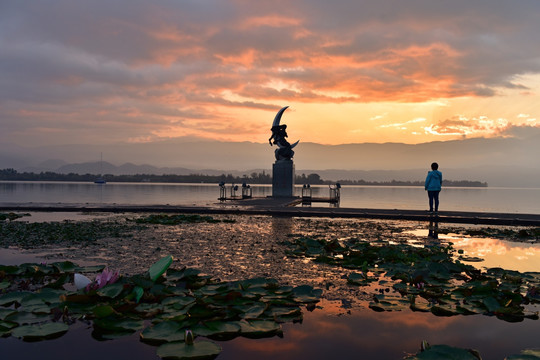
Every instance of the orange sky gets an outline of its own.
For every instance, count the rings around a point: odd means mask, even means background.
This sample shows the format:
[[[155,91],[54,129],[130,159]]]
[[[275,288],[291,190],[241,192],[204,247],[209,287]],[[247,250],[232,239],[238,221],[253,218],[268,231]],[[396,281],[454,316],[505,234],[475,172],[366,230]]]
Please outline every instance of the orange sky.
[[[0,14],[0,116],[1,122],[0,141],[24,145],[75,143],[102,144],[124,142],[146,142],[185,136],[231,141],[266,142],[274,114],[283,106],[291,106],[283,116],[291,140],[329,144],[373,142],[417,143],[465,138],[507,136],[514,126],[540,126],[540,49],[533,47],[540,29],[536,16],[540,10],[540,2],[525,0],[518,6],[480,2],[410,1],[406,7],[399,1],[282,2],[263,3],[238,0],[135,3],[125,1],[81,3],[64,0],[54,0],[46,4],[19,2],[3,5]]]

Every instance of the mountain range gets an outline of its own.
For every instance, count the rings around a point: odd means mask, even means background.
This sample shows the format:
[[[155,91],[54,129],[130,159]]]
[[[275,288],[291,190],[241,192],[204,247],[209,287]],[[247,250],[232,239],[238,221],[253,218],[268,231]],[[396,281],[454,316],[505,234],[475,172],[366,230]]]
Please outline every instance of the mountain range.
[[[342,179],[376,181],[405,180],[420,180],[424,178],[432,161],[438,162],[445,178],[451,180],[466,180],[487,182],[489,186],[530,187],[540,187],[540,129],[532,127],[511,137],[479,138],[414,144],[392,143],[373,143],[330,145],[302,142],[295,148],[294,162],[297,174],[318,173],[324,180],[338,180]],[[55,145],[35,147],[10,144],[0,144],[0,169],[7,168],[31,172],[51,171],[63,173],[158,174],[206,174],[211,175],[228,174],[239,175],[262,171],[271,172],[275,148],[263,143],[247,142],[223,142],[189,138],[177,138],[170,140],[148,143],[122,143],[110,145]],[[104,161],[99,161],[101,153]]]

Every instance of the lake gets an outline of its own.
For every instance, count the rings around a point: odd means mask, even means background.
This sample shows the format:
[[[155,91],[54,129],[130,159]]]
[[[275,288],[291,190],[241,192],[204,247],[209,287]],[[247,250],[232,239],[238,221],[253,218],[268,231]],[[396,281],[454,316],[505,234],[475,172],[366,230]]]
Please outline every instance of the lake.
[[[218,204],[219,188],[218,184],[135,183],[108,183],[104,185],[81,182],[4,182],[0,183],[0,205],[80,204],[97,205],[101,204],[138,205],[189,205],[208,206]],[[540,214],[540,188],[477,188],[445,187],[440,195],[440,210],[521,213]],[[361,208],[424,210],[428,208],[427,194],[422,187],[406,186],[343,186],[341,190],[341,200],[340,207]],[[252,185],[253,197],[263,197],[270,196],[272,192],[271,185]],[[313,197],[329,197],[329,186],[312,186]],[[295,195],[300,196],[302,190],[300,185],[295,188]],[[230,195],[231,184],[227,184],[227,194]],[[324,203],[317,206],[330,206]],[[242,194],[239,189],[237,195]]]
[[[401,359],[405,354],[417,352],[423,339],[433,344],[445,344],[479,350],[485,359],[500,359],[524,349],[539,346],[540,321],[527,319],[516,323],[499,320],[493,316],[474,315],[470,316],[436,317],[429,313],[414,312],[407,310],[381,313],[357,308],[347,311],[345,304],[334,296],[323,300],[313,312],[305,311],[303,323],[283,323],[284,336],[256,340],[239,337],[231,341],[218,342],[224,349],[217,359],[306,359],[349,358],[380,359]],[[112,183],[104,185],[88,183],[36,182],[0,182],[0,204],[135,204],[212,205],[218,203],[219,187],[214,184],[158,184]],[[22,360],[39,359],[106,359],[129,358],[133,360],[159,360],[155,347],[141,343],[137,334],[112,341],[98,341],[92,337],[92,327],[80,322],[72,327],[66,335],[54,340],[37,342],[25,342],[12,337],[0,339],[0,347],[4,353]],[[539,213],[538,204],[539,189],[473,188],[445,188],[440,197],[445,210],[467,210],[521,212]],[[521,271],[538,271],[540,251],[539,244],[518,243],[446,233],[441,233],[439,239],[452,242],[468,256],[484,257],[484,262],[474,264],[479,267],[500,267]],[[423,209],[428,200],[422,187],[387,187],[343,186],[341,207],[401,208]],[[43,261],[32,255],[12,249],[0,249],[0,263],[7,264]],[[271,194],[271,186],[253,186],[253,196],[267,196]],[[428,237],[428,223],[409,233],[414,236]],[[328,186],[315,186],[313,196],[328,196]],[[71,214],[58,214],[58,222]],[[34,220],[40,216],[32,214]]]

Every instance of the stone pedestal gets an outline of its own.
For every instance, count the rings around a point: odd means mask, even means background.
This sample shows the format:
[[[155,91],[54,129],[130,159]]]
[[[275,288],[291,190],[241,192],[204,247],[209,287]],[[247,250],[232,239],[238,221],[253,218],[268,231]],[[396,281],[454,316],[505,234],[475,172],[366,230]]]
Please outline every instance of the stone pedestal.
[[[294,177],[295,179],[294,165],[292,160],[277,160],[273,165],[272,190],[272,197],[294,197]]]

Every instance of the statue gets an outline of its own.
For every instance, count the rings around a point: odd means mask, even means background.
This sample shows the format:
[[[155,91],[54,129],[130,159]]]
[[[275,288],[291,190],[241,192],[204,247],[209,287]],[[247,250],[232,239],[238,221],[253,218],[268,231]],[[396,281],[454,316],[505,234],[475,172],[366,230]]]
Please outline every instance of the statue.
[[[287,106],[279,110],[274,119],[271,130],[272,134],[269,140],[270,147],[275,143],[278,147],[275,151],[276,160],[291,160],[294,154],[293,148],[299,143],[299,140],[291,145],[286,139],[288,136],[286,130],[287,125],[280,125],[280,122],[283,112],[289,107]]]

